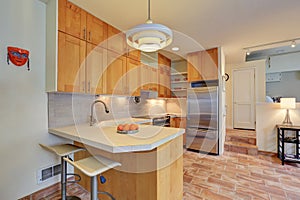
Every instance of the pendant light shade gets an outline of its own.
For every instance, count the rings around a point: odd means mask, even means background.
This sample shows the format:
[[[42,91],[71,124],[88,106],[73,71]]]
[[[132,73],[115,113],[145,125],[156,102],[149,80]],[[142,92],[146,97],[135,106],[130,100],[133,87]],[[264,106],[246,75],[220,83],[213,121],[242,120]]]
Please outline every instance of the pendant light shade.
[[[173,35],[171,29],[163,25],[153,23],[151,19],[150,18],[150,0],[148,0],[148,19],[145,24],[141,24],[134,27],[126,32],[126,36],[127,44],[132,47],[136,49],[138,49],[145,52],[153,52],[164,48],[170,44],[171,44]]]

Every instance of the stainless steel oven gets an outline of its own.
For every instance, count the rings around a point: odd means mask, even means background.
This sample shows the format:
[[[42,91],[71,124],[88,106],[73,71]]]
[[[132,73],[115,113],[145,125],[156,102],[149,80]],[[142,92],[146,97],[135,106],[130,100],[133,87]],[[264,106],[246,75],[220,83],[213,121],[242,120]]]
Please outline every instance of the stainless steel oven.
[[[159,115],[151,115],[135,116],[131,116],[135,118],[140,118],[151,119],[152,123],[152,125],[157,126],[170,127],[170,120],[171,116],[167,114],[163,114]]]

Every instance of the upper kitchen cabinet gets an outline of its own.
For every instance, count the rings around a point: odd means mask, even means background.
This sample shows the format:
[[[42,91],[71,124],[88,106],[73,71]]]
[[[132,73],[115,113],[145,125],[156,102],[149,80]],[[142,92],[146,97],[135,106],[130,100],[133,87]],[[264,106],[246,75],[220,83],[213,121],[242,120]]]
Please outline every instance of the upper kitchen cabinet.
[[[107,67],[104,72],[104,84],[103,82],[104,88],[104,93],[107,94],[112,94],[123,95],[128,93],[128,90],[126,84],[126,75],[125,77],[126,69],[126,57],[124,56],[120,56],[116,53],[109,50],[107,52]]]
[[[127,57],[127,65],[126,76],[127,82],[128,94],[131,96],[138,96],[140,95],[141,79],[140,74],[141,72],[140,63],[141,65],[140,61],[134,60],[130,58]]]
[[[140,50],[132,49],[131,47],[127,46],[127,52],[128,50],[127,57],[128,57],[134,60],[140,61],[141,59],[141,52]]]
[[[187,57],[188,65],[188,80],[189,82],[203,80],[213,80],[218,79],[218,59],[219,55],[218,52],[218,48],[214,48],[208,50],[190,53],[189,53]]]
[[[163,54],[158,54],[158,96],[161,97],[171,97],[170,84],[170,77],[171,61],[170,59],[162,55]]]
[[[85,39],[86,33],[86,21],[87,13],[82,9],[70,2],[66,0],[58,0],[58,23],[58,30],[73,36],[81,39]],[[47,15],[52,13],[47,11]],[[53,0],[55,1],[51,3],[53,3],[57,0]]]
[[[112,50],[113,51],[122,55],[126,53],[126,37],[124,33],[114,27],[110,25],[108,25],[108,36],[107,45],[108,49]]]
[[[85,63],[84,61],[86,53],[86,42],[80,39],[58,31],[58,64],[57,87],[57,91],[68,92],[85,92]]]
[[[86,25],[86,40],[91,43],[96,45],[100,45],[102,47],[106,47],[107,43],[106,45],[105,39],[106,41],[108,34],[108,24],[107,24],[101,20],[92,15],[88,13],[87,12]]]
[[[96,45],[89,43],[87,43],[86,47],[87,55],[85,64],[86,68],[85,73],[86,73],[85,82],[86,89],[84,90],[88,93],[96,94],[100,94],[104,93],[103,87],[104,77],[104,70],[107,65],[107,51],[106,49]]]

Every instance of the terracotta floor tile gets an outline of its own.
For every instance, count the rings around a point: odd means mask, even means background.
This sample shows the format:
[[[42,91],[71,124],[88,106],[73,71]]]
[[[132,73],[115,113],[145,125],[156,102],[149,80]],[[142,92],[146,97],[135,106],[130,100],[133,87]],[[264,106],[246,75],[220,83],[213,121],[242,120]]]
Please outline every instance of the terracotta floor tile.
[[[203,199],[208,200],[224,200],[228,199],[241,200],[252,200],[256,199],[261,200],[265,199],[272,200],[300,200],[300,164],[286,164],[282,167],[280,160],[273,154],[261,153],[257,156],[246,155],[233,152],[226,152],[221,156],[215,156],[205,155],[192,152],[184,151],[184,181],[183,188],[184,192],[183,197],[184,200],[199,200]],[[58,200],[60,197],[60,188],[59,184],[51,188],[47,188],[38,193],[32,195],[20,200]],[[83,200],[89,200],[90,197],[88,192],[76,184],[68,185],[68,191],[69,195],[77,195]]]
[[[200,195],[202,197],[206,199],[219,200],[231,200],[232,198],[224,196],[225,195],[218,194],[206,189],[203,189]]]

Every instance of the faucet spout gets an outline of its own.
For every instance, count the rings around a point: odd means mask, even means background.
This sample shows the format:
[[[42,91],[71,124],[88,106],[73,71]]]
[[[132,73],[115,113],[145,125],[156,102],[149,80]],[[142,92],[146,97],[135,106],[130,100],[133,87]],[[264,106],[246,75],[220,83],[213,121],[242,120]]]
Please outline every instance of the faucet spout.
[[[93,114],[94,106],[95,104],[100,102],[101,103],[104,105],[105,111],[106,113],[110,113],[109,112],[107,105],[101,100],[95,100],[91,105],[91,109],[90,122],[90,126],[94,126],[93,125],[95,122],[95,118],[94,120]]]

